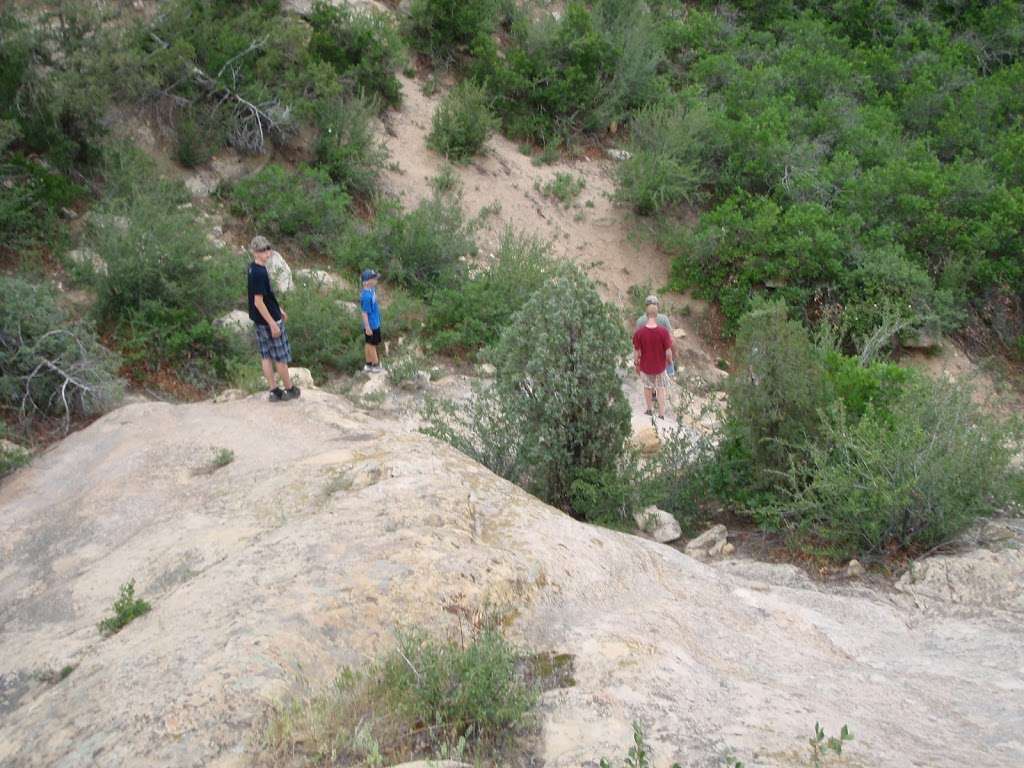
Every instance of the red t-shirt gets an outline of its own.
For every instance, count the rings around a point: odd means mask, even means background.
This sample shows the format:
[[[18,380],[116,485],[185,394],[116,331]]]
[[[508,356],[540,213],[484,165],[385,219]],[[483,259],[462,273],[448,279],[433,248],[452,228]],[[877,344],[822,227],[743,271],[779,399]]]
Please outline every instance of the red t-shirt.
[[[655,375],[665,372],[667,365],[666,352],[672,347],[672,339],[667,329],[661,326],[653,328],[643,326],[636,330],[633,336],[633,347],[640,351],[639,371],[649,375]]]

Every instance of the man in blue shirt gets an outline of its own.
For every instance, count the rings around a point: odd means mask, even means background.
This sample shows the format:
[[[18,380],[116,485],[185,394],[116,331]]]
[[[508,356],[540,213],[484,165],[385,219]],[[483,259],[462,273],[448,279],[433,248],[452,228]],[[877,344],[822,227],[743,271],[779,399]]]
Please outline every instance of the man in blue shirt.
[[[376,293],[376,289],[379,273],[372,269],[366,269],[361,274],[362,286],[360,301],[364,334],[365,365],[362,371],[372,373],[378,373],[384,371],[379,361],[379,357],[377,348],[381,342],[381,320],[380,309]]]

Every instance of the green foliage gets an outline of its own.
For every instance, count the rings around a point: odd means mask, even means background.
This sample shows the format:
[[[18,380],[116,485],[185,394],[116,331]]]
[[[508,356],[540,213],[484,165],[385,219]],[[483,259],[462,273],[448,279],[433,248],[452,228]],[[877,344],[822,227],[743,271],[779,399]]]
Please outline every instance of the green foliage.
[[[131,579],[130,581],[121,585],[119,596],[113,604],[114,615],[99,622],[98,627],[101,634],[108,637],[118,632],[135,619],[146,614],[151,610],[151,606],[147,601],[135,597],[135,580]]]
[[[777,484],[779,477],[817,436],[820,424],[819,410],[829,402],[822,363],[800,322],[788,319],[785,306],[777,302],[760,305],[741,319],[736,346],[736,369],[728,380],[729,402],[727,416],[729,435],[738,442],[743,454],[749,457],[752,467],[752,482],[754,490],[764,490]]]
[[[843,406],[847,414],[855,420],[859,420],[871,405],[879,417],[888,413],[892,403],[915,376],[912,371],[892,363],[877,362],[864,366],[855,358],[849,357],[835,351],[829,351],[824,356],[824,373],[828,386]]]
[[[297,754],[311,758],[329,754],[351,764],[386,765],[417,759],[449,756],[489,763],[525,724],[537,701],[537,692],[523,679],[524,656],[495,629],[486,626],[464,641],[438,641],[417,628],[397,635],[397,648],[363,671],[344,670],[326,691],[278,705],[264,739],[271,753],[279,756]]]
[[[634,119],[629,144],[630,156],[619,164],[616,170],[617,184],[616,198],[632,206],[638,214],[646,216],[657,214],[683,203],[692,205],[702,199],[702,186],[708,181],[704,162],[710,137],[711,119],[706,107],[699,104],[689,109],[661,104],[641,110]]]
[[[201,111],[189,109],[178,117],[175,133],[176,143],[174,153],[178,162],[186,168],[192,168],[203,165],[209,161],[217,149],[224,144],[223,134],[224,130],[214,115]]]
[[[536,184],[539,192],[558,201],[564,206],[568,207],[572,202],[582,191],[585,187],[585,180],[581,177],[577,177],[565,172],[558,172],[553,179],[542,185]]]
[[[651,768],[652,764],[650,747],[646,742],[646,738],[642,723],[634,720],[633,727],[633,745],[631,745],[623,762],[623,768]],[[609,760],[602,758],[599,762],[600,768],[612,768],[612,764]],[[671,768],[682,768],[678,763],[674,763]]]
[[[464,81],[451,90],[435,111],[432,121],[432,129],[427,139],[428,146],[454,162],[465,162],[480,152],[498,123],[490,109],[488,96],[484,89],[470,81]]]
[[[814,727],[814,735],[808,741],[811,748],[811,765],[815,768],[821,768],[824,759],[831,753],[841,757],[844,743],[853,740],[854,736],[849,730],[848,726],[844,724],[838,737],[828,736],[817,721]]]
[[[71,205],[84,195],[85,190],[68,180],[66,176],[54,172],[42,163],[28,159],[19,154],[14,153],[0,160],[0,255],[19,255],[23,258],[45,245],[53,243],[58,237],[58,219],[61,208]]]
[[[7,446],[0,442],[0,480],[12,472],[17,469],[28,464],[31,459],[31,454],[26,450],[15,444],[13,447]],[[0,441],[5,441],[7,437],[7,429],[5,424],[0,420]]]
[[[560,19],[550,15],[532,23],[524,19],[511,28],[510,46],[502,57],[491,40],[478,40],[475,47],[474,78],[486,83],[496,97],[495,108],[510,135],[546,144],[555,139],[567,139],[582,131],[600,133],[627,120],[634,110],[664,95],[665,85],[658,73],[665,59],[656,20],[643,3],[606,0],[594,4],[592,11],[580,2],[569,3]]]
[[[427,410],[428,433],[445,441],[544,500],[567,511],[572,509],[572,483],[584,469],[606,470],[615,468],[629,430],[629,411],[616,371],[627,349],[627,339],[615,310],[602,302],[592,284],[580,273],[568,268],[564,273],[544,283],[512,318],[490,356],[498,370],[493,387],[479,390],[469,406],[435,402]]]
[[[379,207],[373,224],[363,230],[354,229],[334,247],[334,255],[341,269],[356,272],[369,266],[381,272],[388,281],[407,288],[418,296],[425,296],[435,289],[461,281],[465,273],[465,259],[477,253],[471,226],[464,220],[458,201],[436,196],[420,203],[412,212],[404,213],[397,202],[386,201]]]
[[[233,213],[248,218],[256,228],[268,235],[292,237],[302,246],[324,250],[349,227],[349,197],[332,182],[327,170],[302,166],[292,172],[281,165],[271,164],[232,185],[228,193]]]
[[[158,180],[150,163],[137,154],[113,152],[108,164],[109,194],[91,218],[89,241],[106,267],[91,275],[97,294],[95,310],[101,326],[113,333],[132,367],[140,374],[154,374],[162,364],[172,363],[180,376],[193,379],[201,387],[224,375],[234,340],[228,333],[213,326],[211,321],[232,307],[244,290],[244,261],[211,246],[192,209],[178,206],[185,192],[179,187]]]
[[[431,308],[425,331],[434,350],[446,354],[468,354],[492,345],[508,325],[512,317],[527,301],[557,270],[547,244],[535,237],[508,229],[502,235],[494,264],[460,284],[440,287],[431,297]]]
[[[308,47],[312,56],[330,64],[342,79],[349,93],[364,97],[379,96],[388,106],[397,106],[401,98],[401,89],[394,72],[404,64],[405,57],[400,37],[390,16],[381,12],[353,10],[345,5],[336,5],[317,0],[308,19],[314,30]]]
[[[413,0],[404,28],[405,33],[411,44],[416,50],[429,56],[437,63],[447,63],[468,46],[489,36],[498,25],[499,3],[495,0]]]
[[[1000,510],[1007,502],[1024,500],[1024,482],[1011,460],[1022,435],[1018,421],[1003,421],[989,415],[972,402],[968,389],[920,378],[912,380],[886,410],[869,407],[859,422],[850,418],[843,407],[833,407],[824,421],[820,440],[811,445],[807,465],[789,476],[793,496],[778,506],[799,544],[839,559],[887,552],[893,547],[906,551],[923,551],[953,538],[978,518]]]
[[[347,102],[331,101],[319,110],[317,120],[320,132],[314,148],[317,165],[328,173],[331,179],[352,196],[363,199],[369,199],[377,188],[379,175],[383,168],[387,157],[386,151],[376,138],[372,127],[373,109],[371,104],[361,99],[351,99]]]
[[[36,421],[46,425],[56,421],[65,434],[75,419],[100,414],[116,403],[122,392],[116,375],[119,360],[101,345],[90,323],[74,321],[58,302],[56,295],[47,285],[33,283],[18,277],[0,276],[0,292],[5,297],[0,306],[0,408],[27,427]]]
[[[325,378],[329,370],[352,370],[362,365],[363,353],[363,336],[360,323],[338,306],[345,297],[339,292],[323,290],[317,286],[299,281],[283,300],[288,314],[287,329],[294,356],[318,379]]]

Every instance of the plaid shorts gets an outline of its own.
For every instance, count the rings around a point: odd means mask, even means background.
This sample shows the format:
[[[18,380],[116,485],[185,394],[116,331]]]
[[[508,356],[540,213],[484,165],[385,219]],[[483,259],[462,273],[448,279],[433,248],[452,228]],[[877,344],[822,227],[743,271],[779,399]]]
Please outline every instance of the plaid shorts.
[[[640,377],[644,387],[651,389],[665,389],[668,385],[668,378],[665,372],[657,374],[647,374],[640,371]]]
[[[278,323],[281,333],[277,338],[273,338],[269,326],[255,324],[257,341],[261,358],[286,363],[292,361],[292,355],[285,326],[285,322],[281,319]]]

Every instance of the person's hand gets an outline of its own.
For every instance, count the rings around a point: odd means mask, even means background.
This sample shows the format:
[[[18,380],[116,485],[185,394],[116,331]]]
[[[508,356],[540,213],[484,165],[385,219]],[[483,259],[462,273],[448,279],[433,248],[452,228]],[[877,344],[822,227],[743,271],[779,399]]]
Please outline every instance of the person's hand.
[[[280,310],[282,318],[283,321],[287,322],[288,318],[287,314],[283,308]]]
[[[281,331],[279,326],[277,322],[273,322],[270,327],[271,334],[273,338],[277,338],[281,336]]]

